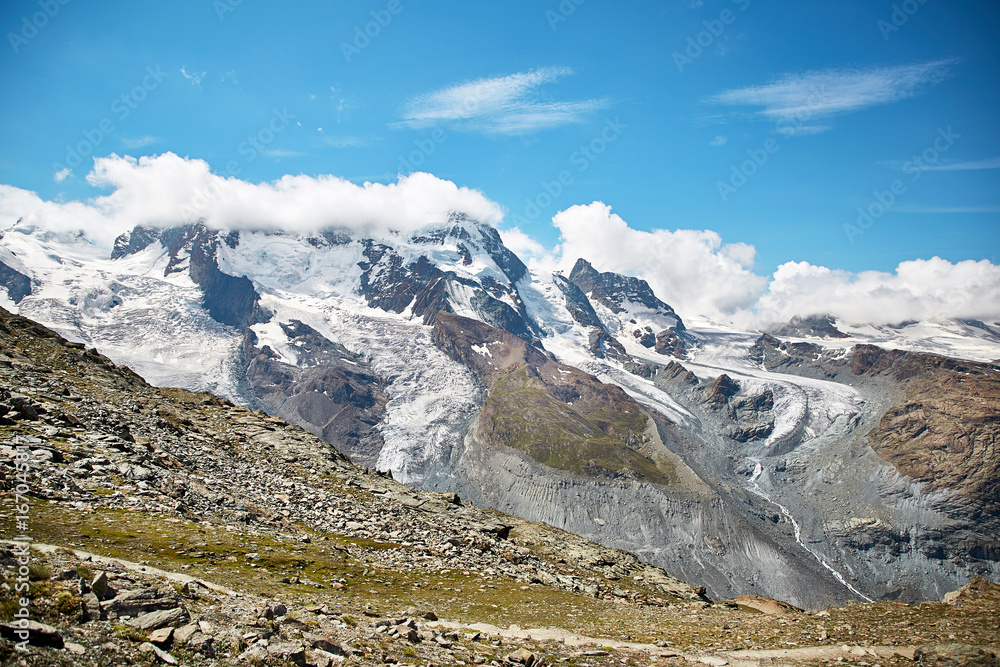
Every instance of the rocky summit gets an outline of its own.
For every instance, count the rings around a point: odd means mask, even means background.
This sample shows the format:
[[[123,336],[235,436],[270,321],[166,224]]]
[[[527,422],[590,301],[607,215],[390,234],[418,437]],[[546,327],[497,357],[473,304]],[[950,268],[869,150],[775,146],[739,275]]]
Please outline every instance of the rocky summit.
[[[0,310],[0,489],[3,500],[0,527],[8,540],[0,546],[0,657],[5,665],[329,665],[356,664],[622,665],[909,664],[993,665],[1000,636],[1000,586],[978,578],[938,602],[857,604],[811,612],[759,595],[721,601],[628,553],[601,546],[549,526],[477,508],[455,494],[414,490],[379,472],[356,466],[324,440],[297,426],[206,393],[152,387],[131,370],[30,320]],[[514,337],[491,347],[506,362],[490,381],[532,372],[554,379],[562,368],[532,354]],[[592,378],[580,377],[574,392],[594,391]],[[706,400],[710,403],[728,392],[715,387]]]

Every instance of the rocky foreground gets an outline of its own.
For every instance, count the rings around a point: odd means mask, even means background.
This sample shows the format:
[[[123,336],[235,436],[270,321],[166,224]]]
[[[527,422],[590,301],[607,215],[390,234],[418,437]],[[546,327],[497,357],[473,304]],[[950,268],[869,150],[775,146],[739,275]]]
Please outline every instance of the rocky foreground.
[[[471,507],[455,495],[413,491],[385,476],[353,465],[327,443],[295,426],[209,395],[151,387],[129,370],[24,318],[0,312],[0,536],[10,541],[0,546],[0,660],[11,665],[230,664],[479,664],[536,665],[837,663],[886,666],[892,664],[995,664],[1000,637],[1000,587],[979,578],[941,603],[856,605],[810,613],[761,597],[711,602],[702,591],[624,552],[607,549],[550,527]]]

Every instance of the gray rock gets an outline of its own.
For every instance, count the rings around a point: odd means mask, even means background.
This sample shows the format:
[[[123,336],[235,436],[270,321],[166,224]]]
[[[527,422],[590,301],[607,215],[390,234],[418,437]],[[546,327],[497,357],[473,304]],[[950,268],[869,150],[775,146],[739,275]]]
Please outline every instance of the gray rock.
[[[174,590],[164,591],[158,591],[154,589],[142,589],[144,590],[122,592],[102,606],[106,613],[108,618],[113,619],[122,616],[129,616],[134,617],[155,611],[174,609],[182,605],[183,600]]]
[[[316,649],[313,653],[313,660],[315,663],[316,667],[333,667],[338,666],[343,663],[343,653],[334,653],[320,649]]]
[[[19,642],[26,639],[31,646],[63,648],[64,640],[56,628],[48,625],[29,620],[23,622],[17,621],[0,624],[0,636],[11,641]]]
[[[202,632],[197,631],[186,640],[185,644],[187,647],[198,651],[208,656],[215,656],[214,645],[214,638]]]
[[[99,572],[90,584],[91,591],[96,595],[99,600],[106,600],[114,596],[109,596],[109,584],[107,576],[105,572]]]
[[[236,663],[249,663],[253,664],[261,662],[269,658],[267,647],[258,644],[247,649],[236,658]]]
[[[190,623],[179,628],[174,631],[174,640],[179,644],[186,644],[195,634],[199,632],[199,627],[197,623]]]
[[[395,627],[391,632],[393,635],[406,640],[412,643],[418,643],[420,640],[419,634],[416,628],[412,627],[412,623],[410,624],[402,624]]]
[[[279,659],[296,665],[299,667],[306,667],[307,664],[305,648],[299,645],[288,643],[273,643],[268,646],[267,651],[270,655],[279,658]]]
[[[140,651],[151,653],[155,656],[156,661],[171,665],[180,665],[176,658],[151,643],[147,642],[140,645]]]
[[[169,647],[174,635],[174,628],[170,627],[163,627],[152,632],[149,636],[149,641],[155,645],[165,648]]]
[[[187,612],[182,608],[178,608],[156,611],[143,614],[128,623],[142,630],[149,631],[176,625],[187,618]]]
[[[82,613],[84,622],[104,620],[105,616],[100,602],[97,595],[90,593],[85,593],[81,596],[82,602],[81,601]]]
[[[522,648],[506,657],[505,660],[510,663],[521,665],[525,667],[532,667],[539,661],[536,655]]]
[[[86,647],[80,644],[75,643],[71,642],[64,642],[64,648],[71,653],[75,655],[85,655],[87,651]]]

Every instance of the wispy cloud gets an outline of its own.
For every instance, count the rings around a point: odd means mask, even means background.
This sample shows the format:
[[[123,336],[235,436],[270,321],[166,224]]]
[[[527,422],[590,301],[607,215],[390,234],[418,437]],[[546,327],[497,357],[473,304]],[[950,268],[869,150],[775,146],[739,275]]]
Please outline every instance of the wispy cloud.
[[[320,140],[321,145],[333,148],[357,148],[370,146],[382,140],[380,138],[346,135],[339,136],[323,136]]]
[[[187,72],[185,67],[181,67],[180,72],[184,77],[192,81],[193,84],[197,86],[199,90],[202,90],[201,83],[202,79],[206,76],[207,72]]]
[[[923,166],[924,169],[930,171],[956,171],[981,170],[1000,169],[1000,157],[996,157],[987,159],[954,163],[932,164]]]
[[[67,168],[58,171],[53,174],[53,178],[55,182],[60,183],[64,181],[73,175],[72,169]]]
[[[898,212],[924,214],[966,214],[989,213],[1000,213],[1000,206],[968,207],[912,206],[901,206],[894,209]]]
[[[784,123],[780,123],[776,128],[776,132],[784,136],[807,136],[822,133],[833,129],[833,125],[804,125]]]
[[[579,101],[558,101],[544,100],[539,97],[539,88],[574,73],[569,67],[549,67],[500,77],[484,78],[442,89],[413,99],[405,107],[403,120],[395,126],[418,128],[446,125],[462,130],[507,134],[524,134],[580,121],[589,113],[610,104],[607,99],[594,99]]]
[[[720,147],[726,144],[728,140],[727,136],[718,135],[710,141],[709,145],[713,147]]]
[[[160,142],[160,138],[148,135],[134,138],[121,137],[121,142],[124,147],[132,150],[140,148]]]
[[[267,157],[276,158],[282,158],[299,157],[305,155],[305,154],[299,151],[284,149],[268,149],[261,152]]]
[[[832,129],[830,124],[815,122],[840,114],[892,103],[916,96],[946,78],[955,60],[940,60],[924,63],[891,67],[860,69],[830,69],[783,75],[771,83],[725,91],[709,98],[710,103],[737,107],[756,108],[749,116],[778,123],[778,131],[788,136],[814,134]]]
[[[934,163],[926,163],[916,160],[906,160],[880,161],[879,165],[890,169],[910,171],[966,171],[1000,169],[1000,157],[960,162],[941,161]]]

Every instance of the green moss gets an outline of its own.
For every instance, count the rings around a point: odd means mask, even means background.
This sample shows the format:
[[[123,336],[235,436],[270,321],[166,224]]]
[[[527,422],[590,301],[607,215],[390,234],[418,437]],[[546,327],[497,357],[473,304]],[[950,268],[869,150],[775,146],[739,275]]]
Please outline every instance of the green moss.
[[[117,624],[113,626],[113,633],[115,637],[135,642],[144,642],[148,639],[141,631],[134,627],[124,624]]]
[[[20,608],[19,600],[13,596],[0,598],[0,620],[5,621],[9,621],[13,619],[15,614]]]
[[[51,569],[48,565],[37,563],[32,563],[28,569],[28,573],[30,581],[47,581],[54,575]]]

